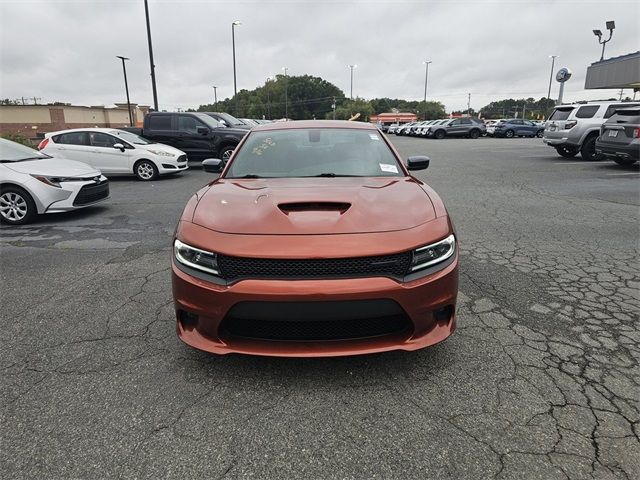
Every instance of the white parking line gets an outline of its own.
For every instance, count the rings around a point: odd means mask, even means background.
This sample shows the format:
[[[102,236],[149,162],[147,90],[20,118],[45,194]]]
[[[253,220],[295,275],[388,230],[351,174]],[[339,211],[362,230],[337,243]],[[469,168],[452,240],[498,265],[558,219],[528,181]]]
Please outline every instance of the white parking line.
[[[586,161],[582,161],[580,162],[554,162],[554,165],[588,165],[591,163]]]
[[[640,175],[640,172],[626,172],[622,173],[608,173],[605,175],[610,176],[617,176],[636,175]]]

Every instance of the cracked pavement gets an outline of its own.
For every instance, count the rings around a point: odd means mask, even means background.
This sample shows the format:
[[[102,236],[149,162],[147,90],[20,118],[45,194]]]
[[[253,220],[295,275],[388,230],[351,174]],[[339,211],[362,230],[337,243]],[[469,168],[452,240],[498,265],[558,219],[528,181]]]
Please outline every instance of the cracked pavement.
[[[426,350],[330,359],[285,359],[238,356],[216,357],[187,348],[176,338],[169,272],[170,239],[181,210],[192,193],[212,177],[196,168],[182,176],[144,184],[125,177],[111,181],[112,198],[108,204],[73,213],[43,217],[30,226],[0,229],[1,321],[0,470],[5,478],[271,478],[640,479],[640,358],[639,167],[622,168],[610,162],[593,163],[562,159],[537,139],[429,140],[391,137],[403,156],[426,153],[433,158],[429,170],[419,173],[444,199],[456,225],[461,248],[461,273],[457,331],[448,341]]]

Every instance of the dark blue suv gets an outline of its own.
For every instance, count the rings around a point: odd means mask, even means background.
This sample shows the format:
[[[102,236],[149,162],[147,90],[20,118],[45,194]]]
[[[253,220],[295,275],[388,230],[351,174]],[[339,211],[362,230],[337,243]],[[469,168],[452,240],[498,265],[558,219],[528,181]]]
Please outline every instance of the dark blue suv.
[[[499,122],[495,125],[494,136],[501,137],[512,138],[516,136],[522,136],[543,138],[544,126],[538,125],[531,121],[523,119],[507,119]]]

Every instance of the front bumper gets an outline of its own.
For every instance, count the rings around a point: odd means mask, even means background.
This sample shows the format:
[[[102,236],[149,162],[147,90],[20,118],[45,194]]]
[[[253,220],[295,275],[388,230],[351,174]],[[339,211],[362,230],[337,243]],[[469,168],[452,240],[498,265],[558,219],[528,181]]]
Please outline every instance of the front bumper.
[[[453,333],[456,326],[455,309],[458,287],[458,256],[457,251],[449,264],[441,270],[415,280],[404,282],[382,277],[343,279],[309,280],[245,280],[229,285],[219,285],[188,274],[172,262],[172,282],[177,321],[177,335],[187,344],[195,348],[216,354],[240,353],[258,355],[304,357],[353,355],[396,350],[413,351],[441,342]],[[265,307],[274,303],[375,301],[382,300],[394,302],[405,312],[410,328],[388,334],[361,338],[335,339],[324,341],[283,341],[275,339],[265,340],[229,334],[221,327],[229,311],[240,302],[265,302]]]
[[[94,205],[103,202],[109,198],[108,179],[101,174],[99,184],[93,181],[77,181],[61,182],[61,188],[53,187],[43,184],[37,180],[30,181],[28,185],[34,194],[32,196],[36,202],[38,213],[58,213],[70,211]],[[104,186],[107,191],[94,196],[90,194],[85,196],[82,192],[84,187],[91,188]]]

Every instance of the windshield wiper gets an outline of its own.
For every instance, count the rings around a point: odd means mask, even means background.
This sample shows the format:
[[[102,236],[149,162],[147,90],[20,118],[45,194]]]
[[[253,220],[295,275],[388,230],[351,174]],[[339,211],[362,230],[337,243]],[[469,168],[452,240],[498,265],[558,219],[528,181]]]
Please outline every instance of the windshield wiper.
[[[325,173],[321,173],[316,175],[312,175],[308,177],[327,177],[331,178],[336,177],[357,177],[357,175],[338,174],[331,172],[327,172]]]

